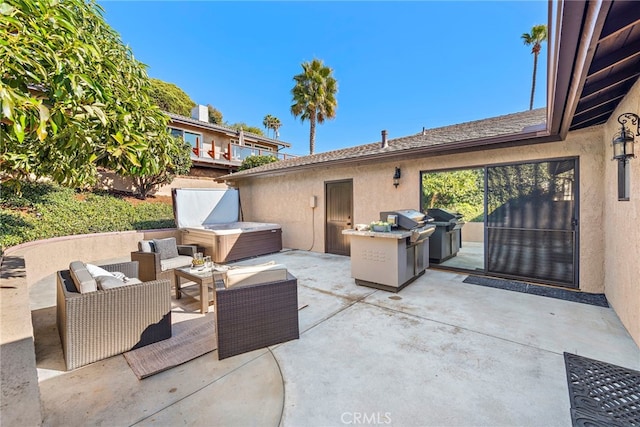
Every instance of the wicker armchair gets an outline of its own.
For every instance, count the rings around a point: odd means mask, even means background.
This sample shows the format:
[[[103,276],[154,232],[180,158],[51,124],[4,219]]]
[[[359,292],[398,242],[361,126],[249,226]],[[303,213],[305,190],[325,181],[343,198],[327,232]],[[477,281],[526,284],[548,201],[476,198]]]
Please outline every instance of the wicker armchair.
[[[131,260],[139,262],[139,279],[143,281],[162,280],[169,280],[172,287],[175,287],[175,279],[174,268],[190,266],[193,258],[198,251],[198,247],[194,245],[177,245],[178,253],[180,256],[178,262],[170,263],[171,267],[163,269],[160,254],[156,252],[148,252],[140,251],[131,252]]]
[[[171,288],[168,280],[144,282],[111,289],[85,293],[78,292],[70,270],[65,270],[57,272],[57,322],[67,369],[69,370],[171,337]],[[138,262],[129,262],[100,266],[106,270],[112,272],[119,271],[132,278],[138,277]]]
[[[214,298],[218,347],[218,358],[221,359],[299,338],[297,287],[297,279],[288,272],[286,280],[238,287],[226,288],[222,278],[216,279]]]

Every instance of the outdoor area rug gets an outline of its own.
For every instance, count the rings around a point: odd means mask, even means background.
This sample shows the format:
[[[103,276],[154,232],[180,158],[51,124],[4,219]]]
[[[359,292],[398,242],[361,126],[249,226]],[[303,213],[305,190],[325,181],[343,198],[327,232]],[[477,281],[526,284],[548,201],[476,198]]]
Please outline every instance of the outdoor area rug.
[[[573,426],[613,426],[640,426],[640,371],[633,370],[565,352],[564,356],[567,376]]]
[[[462,281],[465,283],[473,284],[507,290],[560,299],[575,302],[609,308],[608,302],[604,294],[593,294],[557,288],[546,286],[536,285],[518,281],[509,280],[477,276],[469,276]]]
[[[184,363],[216,349],[216,342],[214,316],[208,315],[194,319],[179,322],[172,325],[172,337],[168,339],[124,353],[125,358],[138,379],[142,379]]]

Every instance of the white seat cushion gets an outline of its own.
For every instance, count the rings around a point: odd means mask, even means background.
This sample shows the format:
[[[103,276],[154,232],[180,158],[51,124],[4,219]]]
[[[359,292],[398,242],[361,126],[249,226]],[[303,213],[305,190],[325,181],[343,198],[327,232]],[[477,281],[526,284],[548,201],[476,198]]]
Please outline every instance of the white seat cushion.
[[[97,291],[97,282],[87,269],[84,263],[80,261],[74,261],[70,263],[69,270],[75,285],[78,292],[83,293],[81,294]]]
[[[173,258],[165,259],[160,261],[161,265],[161,271],[165,271],[176,268],[180,267],[191,266],[193,258],[189,256],[181,255]]]
[[[268,265],[246,266],[230,269],[225,273],[224,282],[226,288],[246,286],[262,283],[266,283],[287,280],[287,270],[285,266],[280,264],[266,264]]]

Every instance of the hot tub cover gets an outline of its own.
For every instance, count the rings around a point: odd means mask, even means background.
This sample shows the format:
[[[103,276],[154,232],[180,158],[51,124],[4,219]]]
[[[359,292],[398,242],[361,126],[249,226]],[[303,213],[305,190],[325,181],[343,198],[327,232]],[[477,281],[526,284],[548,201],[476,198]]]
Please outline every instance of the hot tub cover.
[[[237,189],[191,189],[181,188],[172,190],[174,214],[177,228],[201,228],[217,224],[234,223],[239,221],[239,194]]]

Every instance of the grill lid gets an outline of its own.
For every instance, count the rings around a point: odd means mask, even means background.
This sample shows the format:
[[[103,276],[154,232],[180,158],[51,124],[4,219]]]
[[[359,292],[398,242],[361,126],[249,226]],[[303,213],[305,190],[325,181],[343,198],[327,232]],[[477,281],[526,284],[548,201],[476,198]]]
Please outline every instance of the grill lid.
[[[435,221],[442,222],[462,222],[463,215],[457,212],[452,211],[440,208],[428,208],[427,211],[428,215],[434,218]]]
[[[410,230],[414,228],[423,226],[425,223],[432,222],[434,219],[419,211],[412,209],[405,209],[401,210],[380,212],[380,220],[386,221],[389,215],[393,215],[397,216],[397,225],[401,228],[405,229]]]

